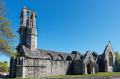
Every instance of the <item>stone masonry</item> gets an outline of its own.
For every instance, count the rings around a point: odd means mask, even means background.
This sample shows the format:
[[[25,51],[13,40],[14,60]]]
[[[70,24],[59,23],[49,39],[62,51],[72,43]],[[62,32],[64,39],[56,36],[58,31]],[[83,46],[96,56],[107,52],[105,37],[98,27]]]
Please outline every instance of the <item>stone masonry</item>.
[[[94,74],[100,72],[115,72],[119,71],[118,62],[117,62],[115,54],[110,43],[111,42],[109,42],[104,51],[103,54],[99,55],[97,53],[93,52],[87,51],[85,55],[81,55],[78,51],[72,51],[72,53],[67,53],[52,51],[48,50],[40,49],[37,48],[37,38],[36,19],[36,12],[30,10],[25,7],[24,7],[21,12],[20,17],[21,21],[20,22],[20,27],[18,33],[19,31],[20,37],[20,41],[18,47],[17,45],[17,50],[19,54],[19,56],[15,58],[16,57],[12,57],[10,61],[10,76],[13,77],[20,77],[24,78],[41,77],[51,76],[66,75],[71,75],[71,74],[75,75],[90,74]]]

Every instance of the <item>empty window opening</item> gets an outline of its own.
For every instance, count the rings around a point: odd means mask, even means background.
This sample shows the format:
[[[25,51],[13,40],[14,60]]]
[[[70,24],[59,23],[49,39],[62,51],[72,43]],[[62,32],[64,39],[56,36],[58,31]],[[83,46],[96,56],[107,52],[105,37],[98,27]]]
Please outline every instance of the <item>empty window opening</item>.
[[[27,19],[26,25],[29,26],[29,19]]]
[[[27,17],[29,17],[29,12],[27,10]]]
[[[113,57],[111,51],[109,54],[109,66],[113,66]]]
[[[33,13],[30,13],[31,20],[33,17]]]
[[[29,12],[27,10],[27,19],[26,26],[29,26]]]

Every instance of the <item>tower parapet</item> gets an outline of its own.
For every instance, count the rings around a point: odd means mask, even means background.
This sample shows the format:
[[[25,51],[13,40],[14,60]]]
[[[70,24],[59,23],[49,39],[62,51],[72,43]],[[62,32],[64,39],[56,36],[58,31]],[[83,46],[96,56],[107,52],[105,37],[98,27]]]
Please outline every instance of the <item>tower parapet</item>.
[[[25,7],[24,6],[20,15],[20,21],[21,19],[20,24],[20,26],[27,27],[36,28],[36,16],[37,16],[35,11],[30,10]]]

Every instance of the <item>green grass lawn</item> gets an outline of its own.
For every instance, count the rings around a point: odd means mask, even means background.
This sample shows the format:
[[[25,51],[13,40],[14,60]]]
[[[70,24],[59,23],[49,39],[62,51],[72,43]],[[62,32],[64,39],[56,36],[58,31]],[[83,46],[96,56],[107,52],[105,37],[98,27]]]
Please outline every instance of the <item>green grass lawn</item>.
[[[57,76],[45,77],[43,78],[58,78],[71,77],[85,77],[98,76],[107,76],[116,75],[120,75],[120,72],[99,72],[98,74],[94,74],[82,75],[63,75]]]
[[[64,75],[56,76],[44,77],[42,78],[58,78],[71,77],[85,77],[98,76],[109,76],[116,75],[120,75],[120,72],[99,72],[98,74],[94,74],[82,75]],[[14,78],[6,78],[9,79],[16,79]],[[23,78],[26,79],[31,79],[29,78]]]

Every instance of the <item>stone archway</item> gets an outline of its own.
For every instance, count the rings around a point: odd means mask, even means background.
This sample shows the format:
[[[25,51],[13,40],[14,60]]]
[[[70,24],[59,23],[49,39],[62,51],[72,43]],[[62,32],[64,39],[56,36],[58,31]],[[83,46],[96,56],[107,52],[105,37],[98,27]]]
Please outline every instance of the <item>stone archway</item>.
[[[88,62],[87,69],[87,73],[90,74],[91,74],[91,70],[90,65]]]
[[[87,64],[87,74],[92,74],[93,72],[93,65],[92,61],[88,61],[90,62]]]

